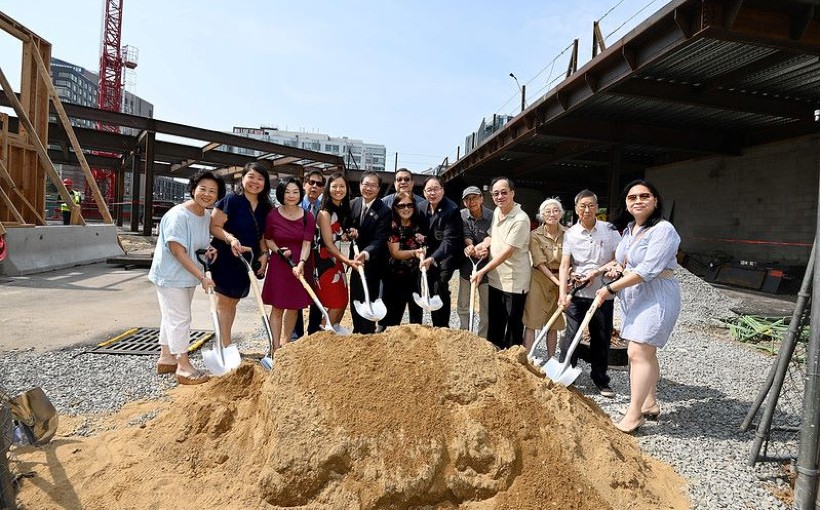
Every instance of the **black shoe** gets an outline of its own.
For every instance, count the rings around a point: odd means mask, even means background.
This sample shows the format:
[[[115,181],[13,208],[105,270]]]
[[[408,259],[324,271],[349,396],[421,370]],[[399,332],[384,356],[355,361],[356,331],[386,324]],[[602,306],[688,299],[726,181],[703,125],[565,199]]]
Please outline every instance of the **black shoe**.
[[[615,393],[609,385],[606,385],[600,386],[596,384],[596,388],[597,388],[601,396],[608,398],[614,398],[616,394]]]

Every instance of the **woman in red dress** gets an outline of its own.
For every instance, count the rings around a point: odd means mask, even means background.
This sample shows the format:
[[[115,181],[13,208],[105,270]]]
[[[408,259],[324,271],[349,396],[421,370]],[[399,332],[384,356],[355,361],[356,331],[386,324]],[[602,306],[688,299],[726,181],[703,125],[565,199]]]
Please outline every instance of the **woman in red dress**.
[[[357,268],[358,264],[353,260],[345,256],[337,244],[341,241],[347,241],[345,231],[350,219],[350,201],[347,184],[343,174],[338,172],[331,175],[326,183],[317,220],[321,237],[314,259],[318,283],[317,294],[324,307],[328,309],[328,314],[333,324],[338,324],[343,315],[348,303],[348,287],[345,269],[345,265]]]
[[[272,306],[270,320],[275,350],[289,341],[296,321],[296,311],[308,306],[312,301],[297,278],[303,276],[308,258],[315,229],[315,219],[311,213],[303,210],[300,205],[302,199],[303,189],[300,180],[291,176],[279,181],[276,190],[276,198],[283,205],[271,210],[267,218],[264,238],[267,248],[276,253],[270,260],[262,293],[264,303]],[[292,261],[296,266],[292,268],[287,260]]]

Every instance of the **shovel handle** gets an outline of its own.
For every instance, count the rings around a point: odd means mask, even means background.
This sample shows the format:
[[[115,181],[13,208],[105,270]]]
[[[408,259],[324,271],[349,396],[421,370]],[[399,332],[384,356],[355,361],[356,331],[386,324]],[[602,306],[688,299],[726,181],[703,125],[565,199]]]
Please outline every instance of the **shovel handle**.
[[[369,291],[366,280],[363,264],[360,264],[357,268],[361,280],[366,302],[372,314],[372,305],[370,301]],[[356,242],[354,241],[352,242],[354,253],[354,257],[358,258],[360,251]]]
[[[528,357],[532,358],[534,355],[536,347],[545,336],[547,335],[550,328],[555,322],[561,314],[565,309],[563,306],[558,306],[556,310],[541,330],[537,338],[535,338],[529,352]]]

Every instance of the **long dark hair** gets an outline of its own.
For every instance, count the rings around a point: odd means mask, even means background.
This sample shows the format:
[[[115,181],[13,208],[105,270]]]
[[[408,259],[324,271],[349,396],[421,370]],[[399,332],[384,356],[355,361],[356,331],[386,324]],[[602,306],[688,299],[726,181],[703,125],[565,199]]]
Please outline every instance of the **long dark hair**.
[[[644,228],[651,228],[663,219],[663,199],[655,185],[644,179],[635,179],[624,187],[619,199],[618,206],[614,208],[617,212],[613,223],[620,232],[634,219],[628,211],[626,205],[626,198],[630,189],[637,185],[641,185],[649,189],[656,200],[656,205],[654,210],[644,223]]]
[[[270,211],[272,208],[272,204],[270,198],[271,187],[270,180],[270,175],[266,164],[260,161],[253,161],[248,163],[244,166],[240,181],[236,189],[238,193],[244,193],[242,186],[242,180],[251,170],[263,176],[264,180],[264,186],[262,192],[259,193],[258,197],[258,201],[265,211]]]
[[[350,212],[350,188],[344,174],[340,172],[335,172],[326,179],[320,210],[327,210],[331,215],[336,212],[339,222],[345,229],[349,220]],[[346,189],[346,193],[338,207],[333,201],[330,195],[330,190],[332,182],[340,178],[345,181]]]
[[[391,209],[393,222],[398,226],[401,227],[401,218],[398,212],[397,206],[401,199],[409,199],[413,205],[412,209],[413,213],[410,219],[411,226],[415,226],[419,224],[419,217],[420,217],[418,209],[416,205],[415,199],[412,193],[404,192],[397,192],[394,197]]]

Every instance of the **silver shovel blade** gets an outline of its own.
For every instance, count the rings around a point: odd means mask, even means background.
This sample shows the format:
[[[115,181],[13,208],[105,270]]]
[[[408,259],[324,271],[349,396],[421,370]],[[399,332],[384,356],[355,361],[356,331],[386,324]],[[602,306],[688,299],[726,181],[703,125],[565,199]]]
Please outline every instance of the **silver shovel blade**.
[[[272,370],[274,363],[274,359],[268,356],[264,356],[266,357],[261,358],[260,363],[265,370],[270,371]]]
[[[349,336],[353,333],[350,330],[344,327],[339,324],[336,324],[331,327],[331,331],[332,331],[339,335],[345,336]]]
[[[414,292],[412,295],[415,303],[420,307],[424,309],[428,309],[429,310],[427,301],[419,294]]]
[[[443,303],[442,299],[438,296],[434,296],[430,298],[429,299],[429,309],[433,311],[437,310],[443,307]]]
[[[354,306],[358,314],[362,317],[368,320],[376,322],[384,317],[378,317],[374,310],[372,306],[367,303],[358,301],[354,301]]]
[[[216,376],[221,376],[226,374],[232,370],[238,368],[241,363],[241,356],[238,349],[234,343],[228,347],[220,349],[216,348],[207,350],[203,350],[202,354],[204,363],[209,372]]]
[[[562,371],[563,363],[559,362],[556,358],[551,358],[542,368],[543,373],[552,381],[556,382]]]
[[[573,384],[582,371],[580,367],[572,367],[570,366],[561,374],[556,382],[567,387]]]
[[[382,300],[383,299],[377,299],[371,303],[372,307],[372,311],[376,321],[382,320],[386,316],[387,312],[386,306]]]

